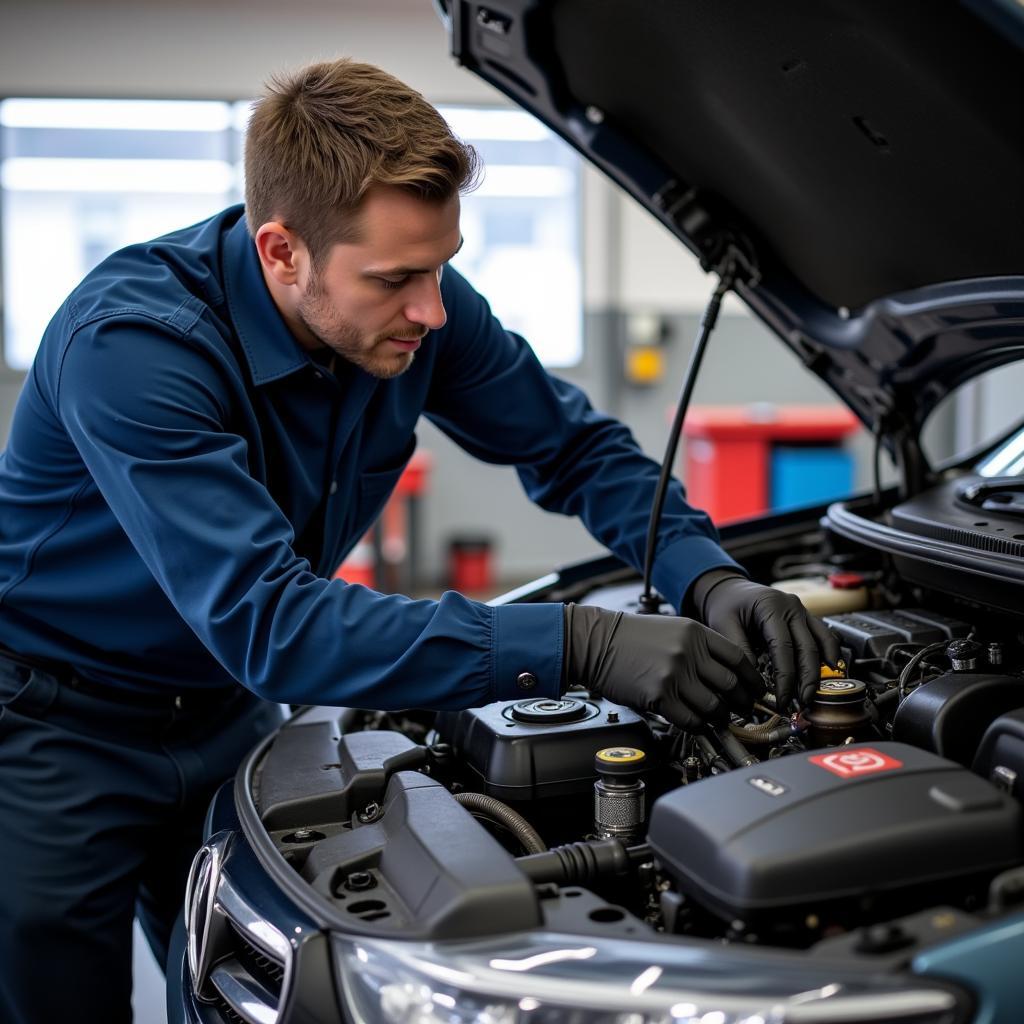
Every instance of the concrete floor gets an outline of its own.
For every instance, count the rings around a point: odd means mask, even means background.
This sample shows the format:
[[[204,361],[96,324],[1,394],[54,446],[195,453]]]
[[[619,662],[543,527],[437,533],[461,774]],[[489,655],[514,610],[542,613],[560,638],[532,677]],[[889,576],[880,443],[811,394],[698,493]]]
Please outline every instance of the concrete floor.
[[[134,985],[133,994],[134,1024],[166,1024],[167,1019],[166,1012],[165,979],[151,952],[142,930],[136,921],[134,928],[133,941],[133,963]]]

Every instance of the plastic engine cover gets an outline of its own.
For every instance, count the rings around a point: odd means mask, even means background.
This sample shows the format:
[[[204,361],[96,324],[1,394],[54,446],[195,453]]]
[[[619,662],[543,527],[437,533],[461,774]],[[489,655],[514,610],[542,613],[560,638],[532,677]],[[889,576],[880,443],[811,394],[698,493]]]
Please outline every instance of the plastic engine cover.
[[[512,802],[592,793],[595,778],[594,755],[605,746],[633,746],[652,754],[654,746],[650,729],[643,718],[627,708],[574,691],[559,699],[538,698],[496,703],[459,712],[446,712],[438,716],[438,736],[459,750],[471,770],[479,777],[484,792],[496,798]]]
[[[1024,860],[1024,807],[963,767],[906,744],[880,742],[784,757],[682,787],[661,797],[652,809],[648,839],[659,860],[681,888],[726,918],[750,919],[759,912],[890,890],[915,884],[991,873]]]

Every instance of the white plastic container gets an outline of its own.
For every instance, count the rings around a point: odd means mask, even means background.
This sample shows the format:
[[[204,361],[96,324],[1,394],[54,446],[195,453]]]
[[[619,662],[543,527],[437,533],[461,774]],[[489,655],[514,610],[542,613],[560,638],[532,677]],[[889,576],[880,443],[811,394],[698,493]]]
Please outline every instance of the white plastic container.
[[[821,616],[853,612],[867,608],[869,604],[869,593],[866,584],[854,573],[836,573],[829,577],[821,576],[791,578],[772,583],[774,588],[797,595],[812,615]]]

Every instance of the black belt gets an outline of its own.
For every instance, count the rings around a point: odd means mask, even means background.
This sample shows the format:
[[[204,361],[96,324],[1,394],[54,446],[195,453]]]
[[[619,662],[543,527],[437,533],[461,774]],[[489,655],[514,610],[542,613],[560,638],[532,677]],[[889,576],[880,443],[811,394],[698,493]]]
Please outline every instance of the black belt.
[[[116,703],[134,707],[169,710],[196,710],[220,706],[239,694],[239,686],[211,688],[192,688],[166,692],[144,692],[96,682],[81,677],[71,664],[36,656],[25,655],[0,645],[0,657],[22,667],[47,673],[55,677],[63,685],[79,693]]]

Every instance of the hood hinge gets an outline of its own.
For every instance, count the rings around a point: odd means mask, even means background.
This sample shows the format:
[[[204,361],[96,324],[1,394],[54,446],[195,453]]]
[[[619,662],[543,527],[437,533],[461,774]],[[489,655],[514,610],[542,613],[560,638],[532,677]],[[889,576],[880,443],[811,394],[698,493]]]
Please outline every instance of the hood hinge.
[[[901,500],[905,500],[922,492],[934,482],[934,473],[921,447],[919,430],[916,424],[892,410],[879,418],[877,429],[881,436],[889,439],[888,447],[900,475],[899,494]]]
[[[746,234],[729,224],[729,219],[714,198],[694,187],[685,187],[675,180],[671,180],[652,196],[654,207],[695,247],[703,271],[721,273],[731,261],[735,281],[753,287],[760,279],[760,269],[753,244]]]

